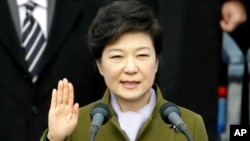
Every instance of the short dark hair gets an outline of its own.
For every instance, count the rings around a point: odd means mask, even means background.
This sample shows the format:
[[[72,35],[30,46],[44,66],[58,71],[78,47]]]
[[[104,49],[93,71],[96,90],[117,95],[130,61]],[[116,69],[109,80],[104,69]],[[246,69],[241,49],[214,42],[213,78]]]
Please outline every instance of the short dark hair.
[[[126,0],[122,1],[115,1],[110,4],[103,7],[98,10],[97,14],[89,28],[88,37],[88,42],[90,50],[95,59],[98,60],[102,57],[102,53],[106,45],[110,44],[117,40],[120,37],[126,33],[131,32],[146,32],[151,36],[157,57],[159,57],[162,49],[162,30],[158,21],[151,8],[138,2],[134,0]]]

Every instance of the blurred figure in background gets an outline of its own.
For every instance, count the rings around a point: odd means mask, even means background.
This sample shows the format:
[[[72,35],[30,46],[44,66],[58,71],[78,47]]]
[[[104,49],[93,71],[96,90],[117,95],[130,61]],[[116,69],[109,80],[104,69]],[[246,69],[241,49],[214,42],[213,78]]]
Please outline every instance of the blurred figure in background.
[[[234,16],[235,22],[231,22],[237,26],[232,30],[228,30],[221,24],[223,30],[228,33],[223,33],[223,60],[226,64],[226,71],[222,71],[222,76],[226,74],[227,78],[223,80],[225,82],[227,90],[226,101],[226,117],[225,121],[226,125],[223,133],[220,134],[220,141],[229,141],[230,133],[230,125],[234,124],[238,125],[239,124],[248,125],[249,123],[249,64],[249,47],[250,43],[247,35],[250,32],[249,27],[249,21],[247,17],[249,14],[249,0],[236,1],[231,2],[231,7],[229,2],[227,3],[231,10],[238,10],[232,6],[234,3],[239,5],[238,6],[244,7],[241,9],[246,9],[240,13],[238,11],[238,15]],[[239,22],[241,17],[245,14],[246,18],[241,22]],[[238,19],[238,24],[236,23]]]
[[[249,51],[250,45],[249,37],[250,31],[250,22],[248,17],[248,20],[243,24],[238,27],[240,28],[238,28],[232,32],[230,32],[230,34],[237,43],[239,45],[240,49],[243,54],[244,58],[244,72],[242,84],[242,94],[241,92],[242,97],[241,122],[241,124],[249,124],[250,122],[250,114],[249,109],[250,111],[249,100],[249,83],[250,73],[249,69],[250,59],[250,49]],[[247,13],[249,16],[250,12],[250,1],[248,0],[243,0],[245,4]]]
[[[34,0],[1,0],[0,3],[0,90],[0,110],[2,113],[0,117],[0,132],[1,140],[8,141],[38,141],[43,131],[48,125],[47,120],[51,97],[51,91],[57,84],[58,80],[66,77],[75,85],[75,100],[82,106],[87,104],[101,97],[104,91],[104,83],[98,72],[93,69],[94,61],[90,55],[85,40],[89,25],[96,14],[98,8],[108,3],[108,0]],[[38,55],[29,55],[34,52],[38,52]],[[37,58],[32,61],[32,57]]]

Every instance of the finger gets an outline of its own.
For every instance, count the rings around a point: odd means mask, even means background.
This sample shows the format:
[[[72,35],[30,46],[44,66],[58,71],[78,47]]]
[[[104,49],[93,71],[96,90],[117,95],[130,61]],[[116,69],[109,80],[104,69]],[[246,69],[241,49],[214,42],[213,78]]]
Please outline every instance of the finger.
[[[221,21],[220,24],[222,30],[227,32],[231,32],[232,30],[231,25],[225,22],[226,21]]]
[[[232,32],[235,28],[235,25],[231,23],[229,23],[224,26],[224,30],[228,32]]]
[[[72,109],[72,115],[71,119],[77,119],[78,119],[79,111],[79,104],[77,103],[75,103]],[[77,121],[78,120],[76,120],[76,121]]]
[[[56,101],[57,105],[58,105],[62,103],[62,98],[63,86],[63,82],[61,79],[58,83],[57,92],[56,96],[57,98],[57,103]]]
[[[74,89],[72,83],[69,83],[69,92],[68,103],[69,105],[73,105],[74,101]]]
[[[223,31],[227,31],[226,24],[224,21],[220,21],[220,26]]]
[[[53,89],[52,92],[51,103],[50,108],[55,108],[56,106],[56,104],[57,100],[56,102],[57,97],[56,93],[57,95],[56,89]]]
[[[68,86],[69,88],[69,83],[67,79],[65,78],[63,79],[63,83],[64,89],[63,87],[63,92],[62,96],[63,100],[62,102],[65,104],[68,104],[68,99],[69,95],[68,97],[69,93],[69,89]]]

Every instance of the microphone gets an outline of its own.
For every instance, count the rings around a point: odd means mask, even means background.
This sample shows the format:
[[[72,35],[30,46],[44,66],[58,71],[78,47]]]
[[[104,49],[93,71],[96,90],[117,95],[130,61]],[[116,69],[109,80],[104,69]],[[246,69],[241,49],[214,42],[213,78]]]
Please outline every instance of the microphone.
[[[193,139],[186,127],[186,126],[180,116],[181,116],[181,114],[180,110],[177,106],[177,105],[171,102],[166,102],[168,103],[164,103],[160,108],[160,114],[164,122],[168,124],[172,124],[173,125],[187,137],[188,141],[193,141]]]
[[[103,103],[99,103],[95,105],[92,109],[90,115],[92,121],[90,135],[91,133],[90,137],[90,141],[94,141],[95,137],[95,136],[97,133],[101,125],[105,124],[108,121],[109,117],[109,113],[110,113],[109,109],[107,105]]]

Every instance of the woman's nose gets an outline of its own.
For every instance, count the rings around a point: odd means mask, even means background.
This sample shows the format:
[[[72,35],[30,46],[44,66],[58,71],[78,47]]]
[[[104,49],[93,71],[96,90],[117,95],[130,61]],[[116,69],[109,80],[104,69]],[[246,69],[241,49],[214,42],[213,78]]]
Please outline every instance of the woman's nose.
[[[137,67],[136,62],[134,58],[128,58],[125,64],[124,72],[125,71],[127,73],[133,73],[137,72]]]

